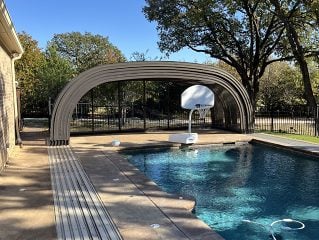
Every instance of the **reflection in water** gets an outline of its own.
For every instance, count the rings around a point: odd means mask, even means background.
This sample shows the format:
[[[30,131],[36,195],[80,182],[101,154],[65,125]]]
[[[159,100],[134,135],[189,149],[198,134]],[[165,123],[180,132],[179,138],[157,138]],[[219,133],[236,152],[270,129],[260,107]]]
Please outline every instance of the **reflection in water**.
[[[245,219],[257,222],[266,226],[279,219],[290,218],[302,221],[306,224],[306,228],[297,232],[280,232],[278,239],[293,240],[315,240],[319,235],[319,161],[315,161],[305,156],[264,146],[246,144],[248,145],[200,149],[196,151],[163,151],[148,153],[137,153],[130,157],[130,161],[166,191],[173,193],[192,196],[196,198],[196,215],[218,232],[226,239],[251,240],[269,239],[269,232],[264,229],[241,221]]]

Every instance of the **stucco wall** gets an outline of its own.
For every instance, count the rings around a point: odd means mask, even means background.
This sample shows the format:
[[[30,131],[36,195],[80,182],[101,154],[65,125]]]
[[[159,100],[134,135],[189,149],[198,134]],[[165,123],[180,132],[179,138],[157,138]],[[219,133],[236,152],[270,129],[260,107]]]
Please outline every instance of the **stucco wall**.
[[[4,49],[0,46],[0,170],[1,172],[11,153],[15,144],[15,135],[14,112],[14,106],[15,102],[13,90],[14,84],[15,84],[13,80],[12,71],[11,59]]]

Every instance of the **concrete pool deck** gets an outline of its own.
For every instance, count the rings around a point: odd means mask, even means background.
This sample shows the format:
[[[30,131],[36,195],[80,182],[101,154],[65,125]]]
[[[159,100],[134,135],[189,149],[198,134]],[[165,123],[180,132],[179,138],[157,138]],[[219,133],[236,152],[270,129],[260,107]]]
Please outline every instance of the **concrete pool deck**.
[[[177,144],[167,144],[168,132],[152,132],[150,133],[114,134],[94,136],[80,136],[71,138],[71,146],[111,216],[123,239],[223,239],[211,231],[206,224],[196,219],[190,212],[193,202],[188,199],[179,199],[180,196],[175,196],[164,193],[152,182],[127,163],[115,150],[120,150],[124,147],[129,148],[138,148],[162,146],[176,147]],[[40,129],[25,129],[23,138],[24,142],[23,149],[17,148],[6,169],[0,176],[0,239],[56,239],[54,209],[50,179],[50,175],[47,148],[45,144],[45,136]],[[200,133],[200,145],[242,142],[247,142],[255,138],[260,140],[286,144],[293,144],[315,151],[319,149],[319,145],[309,144],[302,142],[278,138],[267,140],[268,135],[243,135],[220,131],[210,131],[206,134]],[[120,148],[111,147],[111,141],[118,138],[122,143]],[[152,228],[153,224],[159,224],[160,228]]]
[[[293,140],[288,138],[261,133],[253,133],[255,134],[251,134],[252,138],[256,141],[258,141],[274,145],[274,146],[283,147],[292,150],[305,153],[310,155],[319,156],[319,144],[311,143],[300,140]]]
[[[4,171],[0,175],[0,240],[25,240],[46,239],[50,240],[56,238],[56,230],[54,216],[54,208],[51,188],[50,169],[48,163],[48,157],[47,148],[45,140],[45,135],[42,128],[35,128],[31,129],[27,129],[22,135],[24,142],[23,149],[17,146]]]

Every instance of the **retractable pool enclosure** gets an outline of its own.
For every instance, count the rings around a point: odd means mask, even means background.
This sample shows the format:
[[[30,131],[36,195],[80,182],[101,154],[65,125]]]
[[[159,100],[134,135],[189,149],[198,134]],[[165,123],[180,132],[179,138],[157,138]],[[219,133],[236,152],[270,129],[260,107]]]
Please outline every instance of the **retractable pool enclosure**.
[[[144,107],[145,105],[145,82],[170,83],[170,88],[174,90],[174,86],[178,86],[185,89],[191,85],[199,84],[204,85],[212,90],[215,95],[215,105],[211,110],[210,119],[212,127],[217,127],[243,133],[248,133],[252,131],[253,127],[253,109],[248,94],[240,82],[226,72],[218,68],[207,65],[179,62],[131,62],[127,63],[123,63],[103,65],[90,69],[82,73],[69,82],[61,92],[55,102],[51,117],[50,140],[50,145],[65,145],[69,143],[71,128],[70,124],[75,111],[80,100],[85,95],[92,89],[103,84],[118,84],[118,86],[125,85],[129,82],[134,86],[134,82],[140,82],[144,89],[140,90],[144,95],[140,98]],[[146,130],[145,112],[140,116],[140,120],[145,123],[142,130]],[[172,119],[172,115],[168,115],[168,126]],[[118,109],[122,108],[119,101]],[[168,101],[173,96],[167,96]],[[90,120],[94,120],[92,116]],[[119,122],[120,131],[121,126]]]

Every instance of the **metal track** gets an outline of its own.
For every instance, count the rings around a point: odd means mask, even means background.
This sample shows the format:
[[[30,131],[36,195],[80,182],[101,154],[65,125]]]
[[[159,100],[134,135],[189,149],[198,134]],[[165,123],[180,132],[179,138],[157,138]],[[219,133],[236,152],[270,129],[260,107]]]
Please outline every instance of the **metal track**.
[[[89,239],[118,240],[122,239],[118,231],[100,198],[90,180],[86,174],[80,163],[73,153],[69,146],[53,146],[48,148],[51,174],[51,179],[54,199],[56,226],[58,239],[68,240],[79,239]]]

